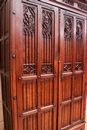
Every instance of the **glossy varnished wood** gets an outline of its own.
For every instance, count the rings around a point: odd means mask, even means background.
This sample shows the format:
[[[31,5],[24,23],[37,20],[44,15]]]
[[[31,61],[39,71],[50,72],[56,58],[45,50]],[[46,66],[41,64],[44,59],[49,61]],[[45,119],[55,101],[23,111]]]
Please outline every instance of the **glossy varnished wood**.
[[[85,122],[84,124],[85,114],[85,100],[87,81],[86,79],[87,75],[86,68],[87,70],[87,55],[87,49],[86,45],[87,39],[86,40],[87,30],[87,23],[86,16],[87,18],[86,2],[82,3],[82,1],[74,0],[76,1],[64,0],[27,0],[5,0],[0,3],[0,71],[2,79],[3,105],[5,126],[5,130],[68,130],[66,129],[80,130],[78,129],[84,130]]]

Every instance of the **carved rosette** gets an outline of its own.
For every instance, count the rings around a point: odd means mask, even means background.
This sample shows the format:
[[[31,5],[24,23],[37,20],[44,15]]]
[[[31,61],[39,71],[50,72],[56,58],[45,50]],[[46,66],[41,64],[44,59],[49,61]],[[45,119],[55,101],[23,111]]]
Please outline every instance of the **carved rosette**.
[[[78,41],[82,41],[82,40],[83,36],[82,38],[83,30],[83,25],[82,21],[77,20],[76,23],[76,40]]]
[[[64,36],[65,40],[70,40],[72,37],[72,22],[73,18],[71,17],[65,16],[65,23],[64,32]]]
[[[70,5],[74,5],[74,4],[73,0],[64,0],[62,1]]]
[[[23,13],[24,11],[23,18],[24,16],[23,21],[23,30],[24,34],[33,35],[35,34],[35,7],[25,6],[24,7]]]
[[[52,37],[52,12],[48,12],[47,10],[43,10],[42,13],[42,31],[43,37]]]

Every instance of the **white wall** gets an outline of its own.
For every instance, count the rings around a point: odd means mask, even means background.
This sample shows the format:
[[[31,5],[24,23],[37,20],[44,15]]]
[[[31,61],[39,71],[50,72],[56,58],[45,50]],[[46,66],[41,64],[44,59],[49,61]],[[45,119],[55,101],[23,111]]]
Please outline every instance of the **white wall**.
[[[4,130],[3,115],[3,111],[2,102],[2,98],[1,85],[1,74],[0,77],[0,130]]]

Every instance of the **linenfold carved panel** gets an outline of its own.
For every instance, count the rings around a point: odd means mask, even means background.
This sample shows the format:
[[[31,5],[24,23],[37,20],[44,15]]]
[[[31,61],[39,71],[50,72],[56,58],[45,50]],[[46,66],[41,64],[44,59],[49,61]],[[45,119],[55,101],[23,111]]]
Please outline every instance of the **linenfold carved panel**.
[[[82,21],[78,20],[76,22],[76,40],[82,40],[83,36],[82,38],[83,30],[83,25]]]
[[[31,110],[37,109],[37,83],[36,82],[38,81],[34,80],[30,80],[26,81],[23,81],[22,86],[22,96],[23,94],[22,98],[23,102],[22,103],[23,107],[23,111],[26,111],[24,112]]]
[[[35,33],[35,7],[32,7],[24,5],[24,12],[23,16],[24,14],[23,23],[24,28],[23,29],[24,33],[31,35],[34,35]]]

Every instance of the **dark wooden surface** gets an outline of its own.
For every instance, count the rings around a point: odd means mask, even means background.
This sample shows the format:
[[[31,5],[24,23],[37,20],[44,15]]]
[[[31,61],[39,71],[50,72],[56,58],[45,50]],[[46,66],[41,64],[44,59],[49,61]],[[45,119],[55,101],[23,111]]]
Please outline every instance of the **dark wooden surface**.
[[[85,112],[85,100],[87,81],[87,71],[86,73],[87,65],[87,53],[86,37],[87,33],[86,29],[87,27],[87,23],[86,16],[87,18],[87,13],[85,9],[86,5],[82,7],[78,5],[82,3],[77,2],[77,6],[74,1],[68,0],[61,1],[55,0],[32,0],[17,0],[11,0],[9,1],[4,1],[0,8],[0,71],[2,79],[3,106],[4,111],[4,115],[5,129],[8,130],[68,130],[69,128],[73,130],[84,130]]]

